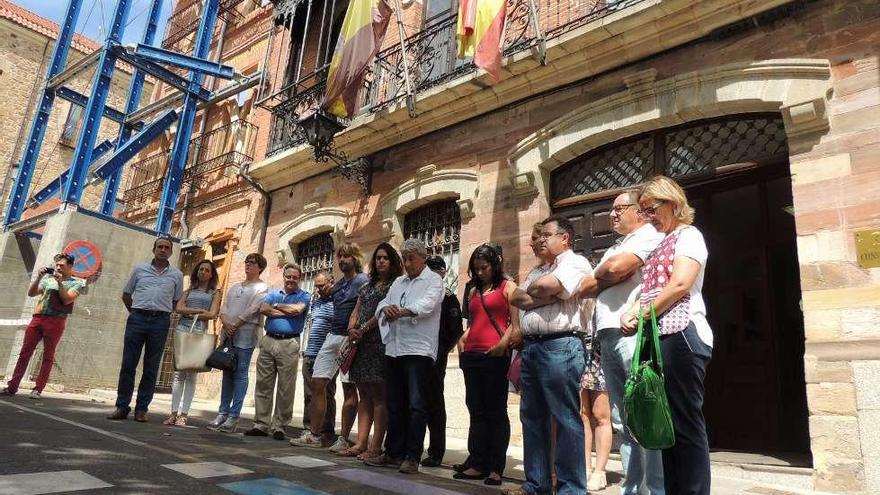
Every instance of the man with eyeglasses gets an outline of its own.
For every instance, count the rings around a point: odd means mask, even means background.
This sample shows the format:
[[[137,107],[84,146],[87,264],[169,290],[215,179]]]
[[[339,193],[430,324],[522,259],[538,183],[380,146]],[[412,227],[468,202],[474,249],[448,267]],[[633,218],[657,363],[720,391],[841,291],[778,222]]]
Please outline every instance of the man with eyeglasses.
[[[312,392],[311,383],[313,376],[315,362],[330,330],[332,323],[334,312],[332,293],[334,282],[333,276],[322,270],[315,274],[313,281],[314,289],[303,335],[306,342],[302,360],[303,398],[303,434],[311,431],[311,406]],[[336,403],[335,398],[336,384],[335,380],[327,382],[326,391],[326,413],[319,431],[321,443],[329,445],[334,441]]]
[[[572,223],[563,216],[551,216],[543,221],[536,251],[543,260],[551,261],[532,270],[523,284],[510,298],[510,303],[524,310],[521,320],[523,347],[521,354],[521,390],[520,417],[523,425],[525,482],[521,487],[505,491],[512,495],[530,495],[551,493],[551,417],[555,420],[557,427],[555,454],[555,466],[558,495],[583,495],[586,491],[584,428],[580,413],[580,380],[584,372],[585,358],[582,342],[578,334],[586,331],[589,314],[576,293],[581,280],[593,272],[589,261],[571,250],[575,232]]]
[[[28,291],[28,297],[38,297],[31,321],[26,328],[22,347],[12,377],[2,391],[4,395],[15,395],[37,344],[43,341],[43,357],[35,385],[30,394],[30,398],[39,399],[47,382],[54,363],[55,350],[63,334],[67,316],[72,312],[73,304],[85,285],[83,280],[72,277],[71,273],[75,258],[69,254],[61,253],[54,256],[54,267],[44,267],[39,269],[38,275],[32,282]]]
[[[169,259],[173,251],[172,240],[166,236],[160,236],[153,242],[153,260],[135,266],[123,291],[122,300],[129,313],[126,324],[115,411],[106,418],[112,420],[127,420],[134,389],[135,375],[142,351],[144,355],[142,374],[137,395],[134,419],[138,422],[147,422],[146,414],[154,393],[155,386],[170,324],[170,316],[183,294],[183,276],[181,271],[170,265]]]
[[[662,457],[661,451],[642,449],[632,438],[621,420],[626,416],[623,407],[623,392],[625,381],[630,370],[636,343],[635,336],[624,334],[621,329],[621,316],[637,300],[642,280],[641,266],[664,238],[647,220],[644,213],[638,210],[638,190],[627,190],[615,198],[609,215],[615,232],[622,236],[604,254],[592,275],[583,278],[577,292],[583,298],[597,298],[594,319],[596,335],[602,355],[601,364],[612,408],[612,426],[621,438],[620,451],[624,477],[620,491],[624,495],[638,494],[643,484],[652,495],[665,494],[663,474]]]

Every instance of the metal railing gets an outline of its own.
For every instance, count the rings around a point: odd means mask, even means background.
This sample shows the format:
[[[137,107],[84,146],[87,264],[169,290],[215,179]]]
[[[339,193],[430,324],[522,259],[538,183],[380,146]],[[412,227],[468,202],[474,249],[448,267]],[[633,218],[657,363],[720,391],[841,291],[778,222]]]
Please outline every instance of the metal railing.
[[[439,19],[405,40],[405,54],[398,43],[379,52],[364,81],[364,87],[359,94],[360,113],[371,113],[381,110],[406,98],[405,66],[414,92],[419,93],[476,70],[472,58],[457,59],[455,33],[458,15],[453,14]],[[503,50],[505,56],[535,48],[543,48],[543,43],[646,0],[507,0],[507,20]],[[324,94],[326,85],[326,69],[311,74],[283,87],[267,99],[274,99],[281,102],[272,108],[273,120],[267,152],[268,156],[304,143],[306,139],[296,124],[301,115],[318,107]]]
[[[176,10],[168,19],[162,46],[164,48],[187,54],[193,52],[195,37],[205,4],[204,0],[192,0],[185,4],[181,1],[184,6]],[[217,16],[228,23],[234,23],[242,18],[238,10],[239,5],[247,2],[259,7],[259,0],[221,0]],[[220,33],[220,23],[216,24],[214,32],[215,37]]]

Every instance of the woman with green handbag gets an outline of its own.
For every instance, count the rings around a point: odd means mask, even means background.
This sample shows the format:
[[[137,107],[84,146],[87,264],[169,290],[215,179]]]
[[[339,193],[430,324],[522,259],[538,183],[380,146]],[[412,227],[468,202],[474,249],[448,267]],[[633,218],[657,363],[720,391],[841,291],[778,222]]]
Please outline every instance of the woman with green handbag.
[[[690,494],[709,495],[711,479],[708,440],[703,412],[704,379],[712,351],[712,332],[706,318],[706,308],[701,293],[708,254],[704,238],[699,230],[692,226],[694,214],[680,185],[668,177],[656,176],[644,183],[639,196],[639,213],[666,237],[645,262],[640,303],[621,317],[622,330],[629,335],[637,329],[640,311],[646,320],[650,317],[649,307],[653,303],[659,325],[659,342],[661,366],[674,429],[674,445],[663,449],[664,481],[666,493],[679,495]]]

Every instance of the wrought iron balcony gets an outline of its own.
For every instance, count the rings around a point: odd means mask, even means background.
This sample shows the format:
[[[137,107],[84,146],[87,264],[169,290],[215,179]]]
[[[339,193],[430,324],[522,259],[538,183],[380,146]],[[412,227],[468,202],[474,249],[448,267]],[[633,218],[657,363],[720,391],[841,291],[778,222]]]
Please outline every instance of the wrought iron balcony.
[[[187,3],[181,0],[180,4],[184,6],[177,9],[168,19],[162,47],[182,53],[191,53],[194,47],[194,38],[199,25],[205,3],[204,0],[192,0]],[[238,7],[245,2],[259,8],[259,0],[221,0],[218,13],[219,17],[229,23],[233,23],[241,19]],[[219,27],[214,32],[215,37],[219,32]]]
[[[457,59],[455,33],[458,15],[452,14],[436,21],[406,39],[404,55],[398,43],[379,52],[365,79],[364,86],[359,95],[361,112],[377,112],[406,98],[406,71],[414,93],[425,91],[476,70],[472,59]],[[543,49],[544,43],[644,0],[507,0],[507,20],[503,50],[505,56],[535,48]],[[296,124],[302,114],[317,107],[325,91],[326,67],[278,90],[266,100],[281,101],[272,108],[273,122],[267,156],[305,143],[305,138]]]

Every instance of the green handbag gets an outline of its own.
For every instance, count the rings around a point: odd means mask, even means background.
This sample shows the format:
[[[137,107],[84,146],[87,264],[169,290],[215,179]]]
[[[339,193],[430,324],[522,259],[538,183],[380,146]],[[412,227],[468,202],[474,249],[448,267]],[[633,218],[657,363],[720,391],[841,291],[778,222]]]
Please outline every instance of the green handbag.
[[[626,426],[635,440],[643,447],[649,449],[665,449],[673,446],[675,442],[674,431],[669,403],[666,394],[662,358],[659,342],[659,331],[653,303],[650,306],[651,333],[649,337],[644,330],[644,312],[640,311],[638,325],[637,342],[633,358],[631,372],[625,383],[624,394],[624,408],[626,416]],[[643,347],[649,338],[653,345],[650,359],[641,362]]]

